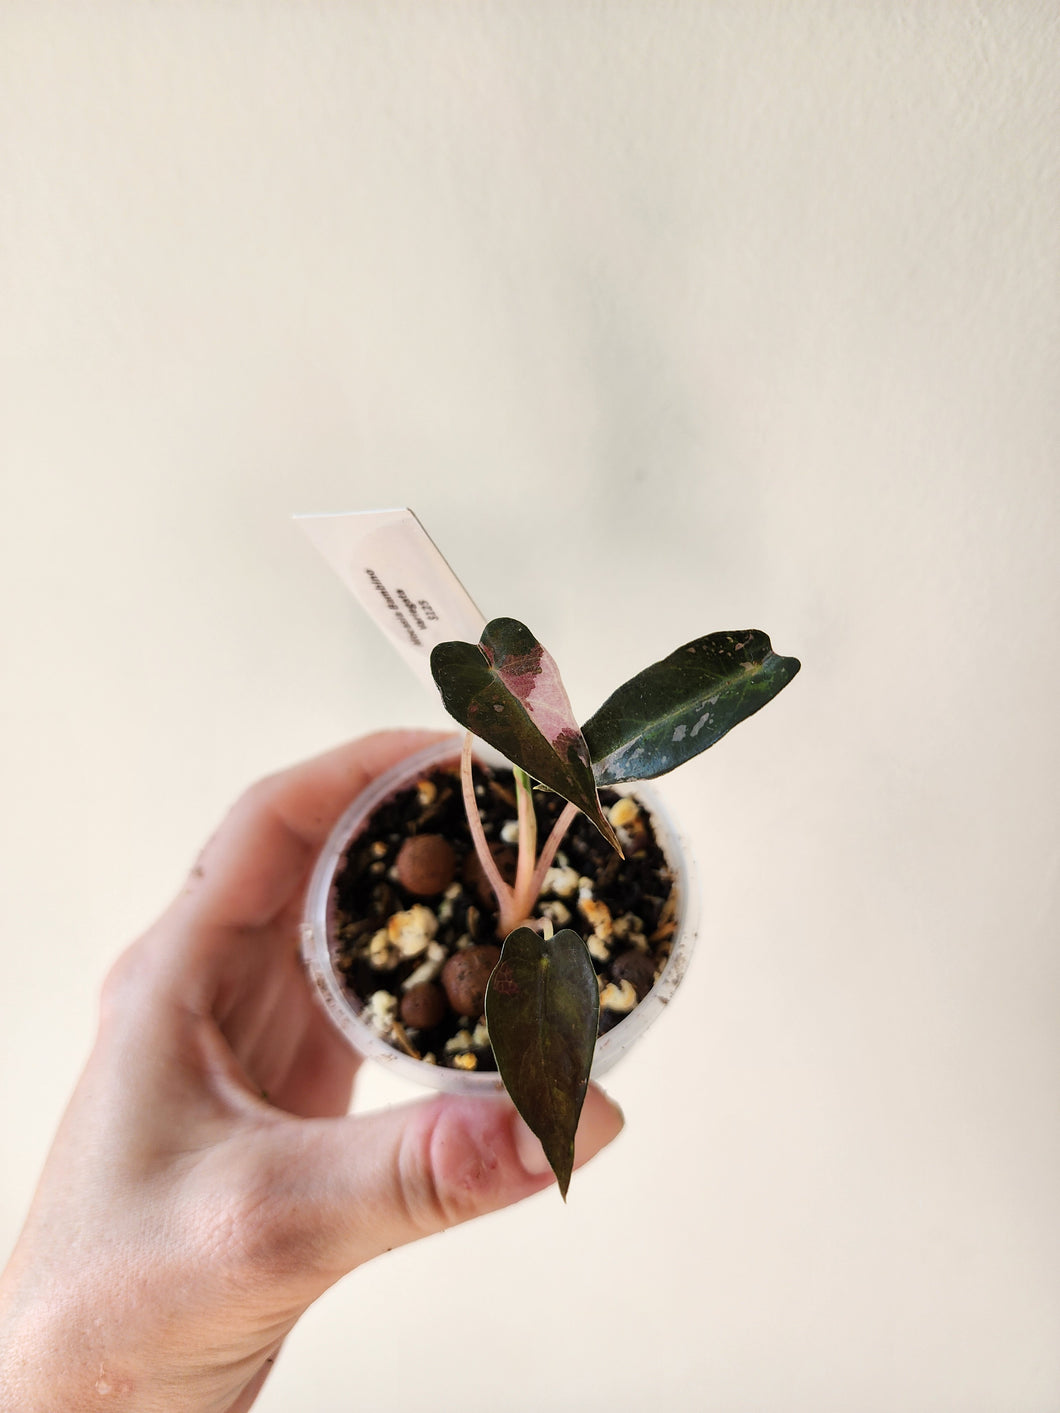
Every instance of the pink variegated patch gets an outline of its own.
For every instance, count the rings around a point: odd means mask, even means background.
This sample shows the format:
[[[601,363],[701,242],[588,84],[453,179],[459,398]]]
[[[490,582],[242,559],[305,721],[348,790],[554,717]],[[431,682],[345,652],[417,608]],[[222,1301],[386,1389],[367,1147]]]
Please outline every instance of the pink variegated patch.
[[[537,643],[528,651],[509,654],[499,653],[492,643],[482,642],[480,648],[500,682],[524,707],[536,727],[562,759],[589,763],[588,749],[578,726],[555,660],[541,644]]]

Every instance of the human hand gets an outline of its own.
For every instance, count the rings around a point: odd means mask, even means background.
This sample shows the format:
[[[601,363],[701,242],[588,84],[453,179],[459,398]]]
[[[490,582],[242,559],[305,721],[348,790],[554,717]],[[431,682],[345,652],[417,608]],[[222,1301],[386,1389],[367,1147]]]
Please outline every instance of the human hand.
[[[162,1413],[245,1413],[257,1396],[285,1335],[308,1305],[347,1271],[392,1248],[528,1197],[552,1181],[543,1153],[507,1100],[441,1096],[373,1114],[346,1116],[357,1060],[311,996],[298,959],[298,929],[309,870],[340,812],[375,776],[434,738],[424,733],[388,732],[361,740],[258,783],[238,802],[195,866],[185,888],[154,926],[117,961],[104,986],[97,1040],[56,1136],[21,1237],[0,1283],[0,1407],[39,1413],[61,1410]],[[578,1135],[577,1161],[582,1163],[615,1137],[623,1123],[616,1107],[590,1087]]]

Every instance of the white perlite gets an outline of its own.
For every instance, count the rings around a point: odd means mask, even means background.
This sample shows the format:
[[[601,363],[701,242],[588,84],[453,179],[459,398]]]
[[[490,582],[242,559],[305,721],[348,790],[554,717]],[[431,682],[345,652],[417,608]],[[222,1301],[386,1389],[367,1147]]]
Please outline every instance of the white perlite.
[[[617,983],[610,982],[604,987],[601,993],[601,1007],[616,1012],[630,1012],[636,1004],[637,1000],[635,988],[628,980],[623,980]]]
[[[361,1016],[377,1034],[386,1037],[390,1032],[397,1014],[398,1003],[396,997],[387,991],[380,990],[373,993],[365,1003]]]
[[[549,868],[546,872],[543,882],[542,892],[552,894],[560,898],[572,898],[579,886],[579,874],[575,869],[565,866]]]

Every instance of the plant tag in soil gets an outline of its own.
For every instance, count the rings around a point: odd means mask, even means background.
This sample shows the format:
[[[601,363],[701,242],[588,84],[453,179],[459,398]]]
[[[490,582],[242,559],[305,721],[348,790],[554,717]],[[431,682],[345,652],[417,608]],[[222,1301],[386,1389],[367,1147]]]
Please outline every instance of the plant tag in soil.
[[[456,639],[478,639],[487,621],[411,509],[400,509],[293,517],[413,670],[434,690],[430,667],[431,650],[439,643]]]

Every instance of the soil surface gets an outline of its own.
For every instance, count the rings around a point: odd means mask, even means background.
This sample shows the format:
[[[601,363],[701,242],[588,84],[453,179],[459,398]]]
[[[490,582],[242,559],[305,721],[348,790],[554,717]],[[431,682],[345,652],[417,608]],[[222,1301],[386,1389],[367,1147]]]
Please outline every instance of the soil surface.
[[[467,985],[467,976],[492,968],[498,946],[496,906],[477,860],[465,817],[458,768],[435,770],[385,803],[351,844],[335,881],[332,900],[332,950],[348,989],[363,1002],[362,1017],[397,1049],[428,1062],[468,1070],[496,1069],[479,1001],[480,992]],[[619,1022],[647,994],[669,956],[674,928],[673,880],[645,809],[631,796],[604,789],[599,794],[627,854],[621,860],[584,816],[578,814],[560,847],[534,914],[550,917],[556,929],[570,925],[587,942],[601,985],[601,1034]],[[515,793],[511,773],[495,773],[476,765],[473,774],[484,832],[503,875],[514,877],[517,834]],[[565,802],[551,792],[534,791],[539,847],[546,839]]]

